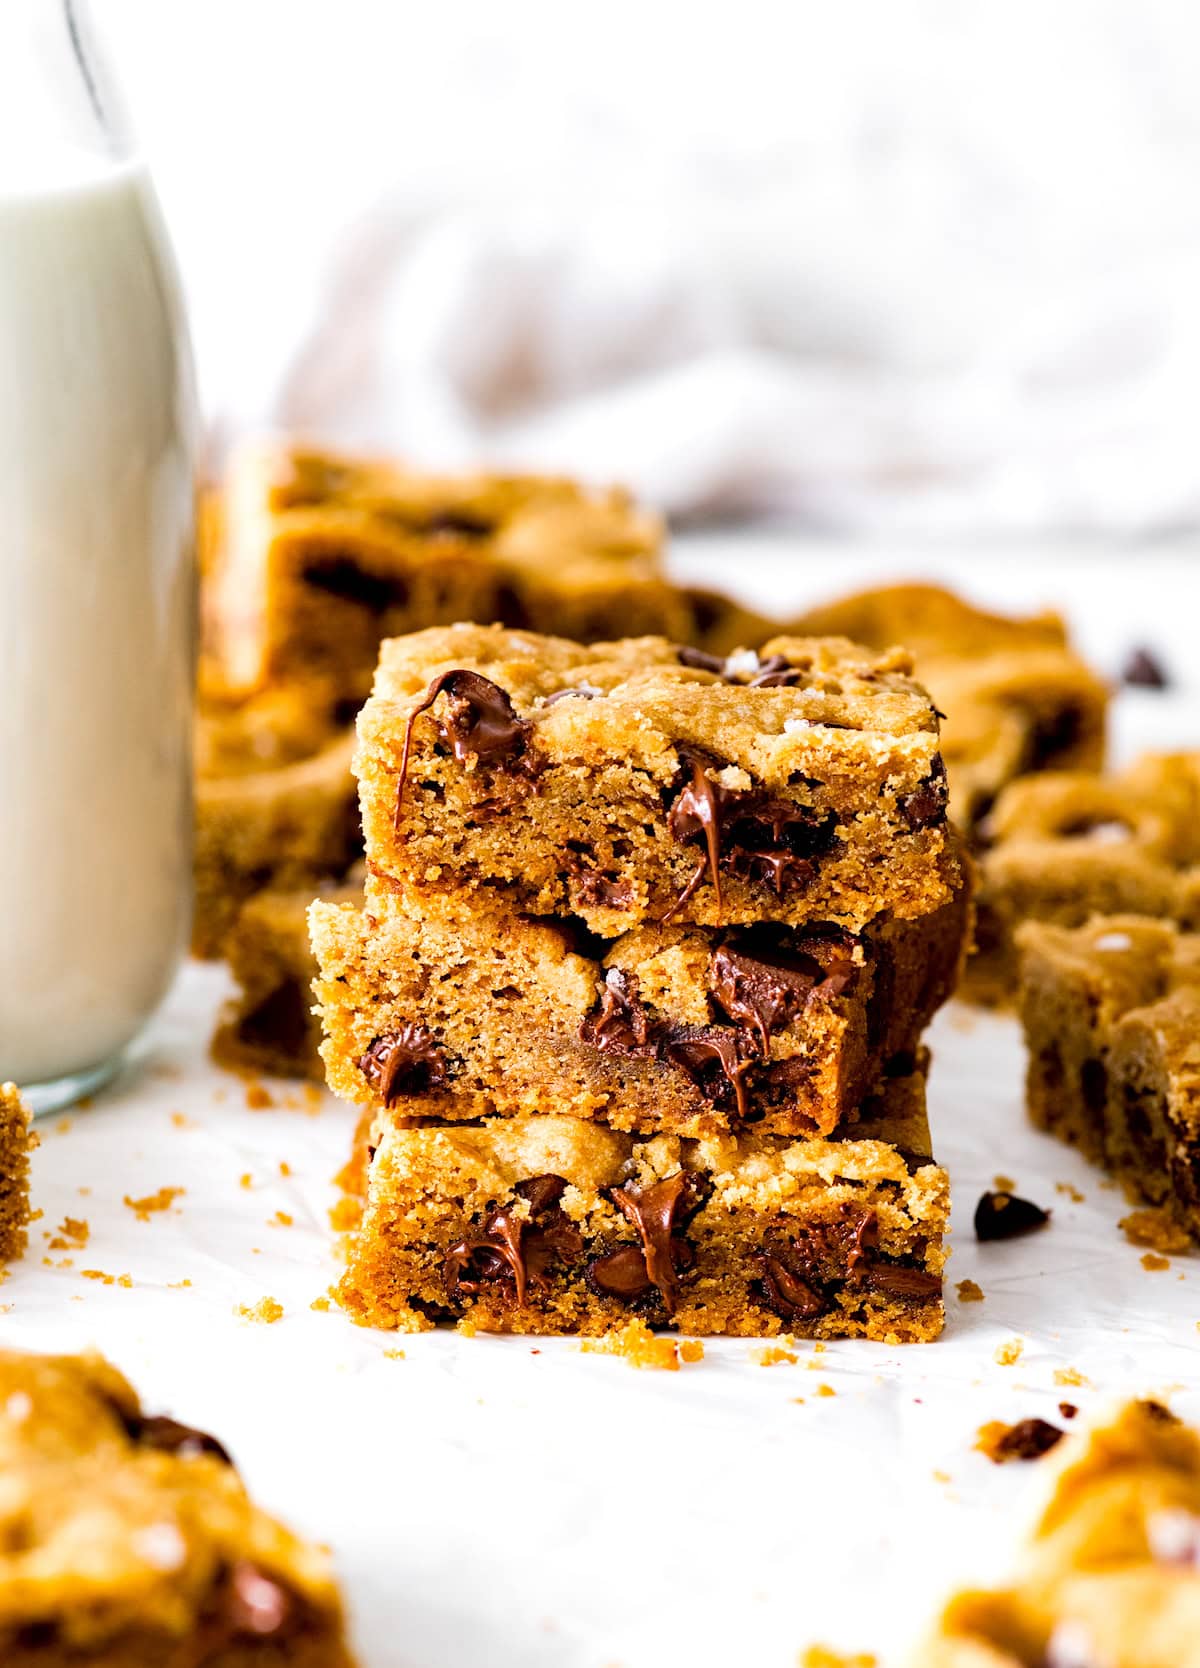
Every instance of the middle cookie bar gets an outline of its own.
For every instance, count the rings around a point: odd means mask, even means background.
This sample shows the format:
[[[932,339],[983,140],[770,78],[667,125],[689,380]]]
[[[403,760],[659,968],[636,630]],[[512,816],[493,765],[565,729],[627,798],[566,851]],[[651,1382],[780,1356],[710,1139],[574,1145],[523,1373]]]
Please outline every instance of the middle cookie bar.
[[[385,642],[371,699],[359,716],[356,757],[369,875],[416,892],[498,901],[532,915],[575,915],[606,938],[647,923],[670,921],[716,926],[771,919],[798,925],[825,919],[856,929],[883,913],[911,919],[944,904],[957,883],[959,864],[946,814],[946,783],[935,710],[902,650],[878,655],[841,639],[778,639],[720,660],[654,637],[591,645],[493,627],[460,624]]]
[[[317,902],[310,908],[310,931],[320,971],[315,984],[326,1035],[322,1051],[331,1088],[350,1102],[446,1122],[545,1112],[604,1121],[619,1130],[701,1137],[752,1123],[760,1132],[782,1135],[827,1134],[856,1109],[897,1055],[912,1055],[928,1021],[954,988],[965,941],[969,904],[965,887],[948,903],[918,920],[879,922],[857,934],[835,926],[715,928],[664,926],[639,928],[606,946],[561,924],[486,911],[409,913],[398,898],[365,907]]]

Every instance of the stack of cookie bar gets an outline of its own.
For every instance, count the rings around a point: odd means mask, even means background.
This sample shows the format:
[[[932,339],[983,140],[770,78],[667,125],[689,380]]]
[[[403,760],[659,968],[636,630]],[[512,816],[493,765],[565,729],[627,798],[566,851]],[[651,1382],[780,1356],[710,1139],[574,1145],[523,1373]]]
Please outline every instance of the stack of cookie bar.
[[[843,640],[778,639],[721,660],[653,636],[597,645],[474,624],[432,629],[385,643],[355,754],[368,866],[364,905],[315,902],[310,915],[330,1086],[365,1109],[357,1168],[365,1197],[339,1295],[365,1323],[417,1330],[450,1318],[470,1329],[600,1333],[633,1318],[694,1332],[927,1339],[939,1332],[948,1178],[930,1157],[920,1033],[957,978],[969,913],[965,867],[949,822],[936,712],[902,652],[877,655]]]

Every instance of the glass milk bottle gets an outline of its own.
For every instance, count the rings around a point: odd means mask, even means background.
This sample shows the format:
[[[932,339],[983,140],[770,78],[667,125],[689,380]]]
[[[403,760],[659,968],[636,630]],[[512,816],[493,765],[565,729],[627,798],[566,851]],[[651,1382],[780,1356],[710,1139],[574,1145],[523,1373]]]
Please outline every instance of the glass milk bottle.
[[[119,121],[78,0],[0,0],[0,1081],[15,1080],[38,1111],[65,1104],[106,1079],[164,995],[184,947],[190,906],[190,752],[194,626],[194,402],[191,363],[174,269],[148,177]]]

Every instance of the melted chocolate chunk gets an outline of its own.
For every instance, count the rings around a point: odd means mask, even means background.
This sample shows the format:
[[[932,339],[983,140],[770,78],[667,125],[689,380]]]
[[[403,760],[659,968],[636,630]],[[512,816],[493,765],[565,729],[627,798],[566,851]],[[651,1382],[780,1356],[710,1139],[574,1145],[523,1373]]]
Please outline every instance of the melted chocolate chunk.
[[[506,690],[480,674],[466,669],[455,669],[436,676],[407,721],[395,802],[394,827],[399,831],[403,794],[407,776],[413,728],[417,718],[432,706],[443,693],[447,698],[444,718],[436,721],[441,739],[450,746],[456,759],[462,762],[472,756],[489,763],[502,763],[534,773],[536,766],[528,751],[533,724],[519,717]]]
[[[745,1119],[748,1109],[744,1075],[757,1057],[757,1044],[744,1033],[730,1026],[670,1026],[664,1033],[659,1045],[663,1057],[683,1069],[706,1098],[715,1102],[726,1100],[732,1090],[737,1117]]]
[[[783,1319],[813,1318],[834,1309],[837,1293],[847,1286],[905,1302],[921,1302],[941,1292],[941,1277],[920,1268],[889,1260],[878,1251],[878,1225],[875,1213],[846,1202],[827,1220],[800,1226],[785,1222],[770,1236],[757,1260],[762,1274],[761,1287],[764,1299]],[[790,1231],[795,1233],[790,1242],[784,1236]]]
[[[680,1231],[703,1200],[696,1178],[682,1171],[646,1188],[633,1183],[612,1189],[611,1198],[639,1234],[647,1286],[656,1286],[668,1316],[676,1310],[679,1293],[679,1275],[692,1261],[692,1249]],[[631,1247],[596,1260],[589,1273],[597,1285],[618,1295],[613,1286],[604,1286],[605,1281],[622,1281],[627,1287],[632,1279],[633,1264],[624,1253]],[[623,1259],[614,1266],[613,1257]]]
[[[758,1038],[762,1058],[768,1057],[770,1035],[794,1018],[814,996],[830,999],[846,989],[855,973],[848,956],[839,958],[827,970],[816,957],[799,946],[812,940],[796,940],[790,945],[784,940],[749,932],[731,935],[712,955],[709,966],[709,987],[718,1004],[735,1024],[750,1028]]]
[[[694,873],[665,917],[665,922],[689,900],[707,872],[713,886],[718,912],[721,908],[719,867],[721,852],[721,817],[726,791],[706,773],[707,760],[697,753],[680,748],[679,757],[690,777],[677,795],[670,810],[668,824],[672,838],[678,843],[685,844],[701,838],[704,843],[704,853]]]
[[[549,707],[562,700],[569,697],[575,697],[590,700],[602,696],[604,692],[596,686],[584,683],[580,685],[558,691],[545,698],[543,705]]]
[[[640,997],[638,976],[612,967],[607,971],[598,1014],[585,1019],[580,1026],[580,1039],[602,1050],[629,1054],[653,1048],[657,1028]]]
[[[1038,1459],[1055,1447],[1066,1433],[1041,1418],[1033,1417],[1018,1422],[1007,1429],[993,1444],[992,1455],[999,1464],[1009,1459],[1027,1461]]]
[[[602,1293],[631,1301],[653,1288],[648,1274],[645,1255],[640,1246],[630,1244],[594,1259],[587,1271],[590,1283]]]
[[[1032,1202],[1003,1191],[988,1191],[981,1195],[974,1214],[974,1229],[977,1240],[984,1242],[1007,1240],[1025,1235],[1044,1227],[1050,1219],[1050,1213]]]
[[[227,1450],[216,1438],[207,1433],[165,1416],[132,1415],[118,1408],[119,1417],[130,1438],[140,1446],[150,1448],[188,1458],[203,1454],[217,1459],[232,1468],[233,1462]]]
[[[577,1226],[562,1212],[559,1202],[568,1184],[560,1175],[546,1174],[519,1182],[514,1192],[528,1204],[528,1215],[519,1215],[512,1206],[499,1207],[485,1216],[479,1232],[467,1235],[448,1250],[445,1263],[445,1285],[450,1298],[477,1294],[484,1284],[499,1283],[511,1287],[512,1299],[518,1308],[524,1305],[527,1288],[545,1289],[549,1270],[557,1262],[571,1262],[583,1254],[583,1238]]]
[[[948,786],[944,761],[939,753],[935,759],[928,778],[920,787],[900,801],[900,808],[910,829],[915,832],[938,824],[945,820],[948,801]]]
[[[449,1077],[445,1052],[435,1035],[423,1024],[409,1023],[374,1040],[356,1063],[371,1087],[389,1107],[404,1095],[422,1093],[445,1087]]]
[[[1171,687],[1171,679],[1159,659],[1147,648],[1143,646],[1132,651],[1125,664],[1121,676],[1122,683],[1128,686],[1159,690]]]

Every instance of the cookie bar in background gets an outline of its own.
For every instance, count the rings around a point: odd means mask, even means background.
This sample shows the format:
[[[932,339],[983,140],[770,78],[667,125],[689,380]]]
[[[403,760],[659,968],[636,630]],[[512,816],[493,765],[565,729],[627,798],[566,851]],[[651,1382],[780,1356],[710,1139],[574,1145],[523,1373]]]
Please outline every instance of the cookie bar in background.
[[[1011,998],[1016,982],[1015,932],[1022,919],[1047,920],[1066,927],[1082,925],[1091,915],[1129,912],[1171,920],[1186,926],[1200,925],[1200,754],[1147,755],[1125,771],[1102,777],[1080,772],[1054,773],[1013,784],[999,799],[985,826],[987,844],[980,853],[976,952],[968,965],[964,993],[976,1000],[998,1002]]]
[[[487,899],[530,914],[573,914],[606,937],[649,922],[725,926],[767,919],[799,924],[820,920],[857,929],[885,911],[902,920],[928,913],[955,895],[961,867],[949,826],[936,712],[901,651],[880,657],[842,640],[775,639],[720,664],[658,637],[592,645],[489,627],[455,625],[393,640],[384,645],[372,697],[359,717],[355,767],[360,783],[370,894],[394,881],[414,893],[453,894],[465,905]]]
[[[315,1014],[312,983],[318,969],[310,944],[306,915],[315,893],[334,905],[348,905],[362,895],[362,870],[353,871],[346,886],[311,885],[292,891],[269,889],[254,896],[243,907],[221,946],[238,989],[222,1010],[212,1044],[212,1057],[218,1065],[236,1072],[325,1080],[320,1054],[321,1026]]]
[[[696,618],[684,592],[667,582],[661,563],[662,524],[618,489],[591,491],[567,479],[491,475],[431,476],[382,461],[352,459],[278,444],[249,446],[233,464],[223,503],[222,532],[205,585],[205,637],[211,665],[230,693],[249,693],[275,683],[306,687],[313,702],[334,709],[357,705],[367,695],[380,641],[389,636],[459,620],[492,620],[593,638],[658,631],[688,641]]]
[[[146,1416],[126,1379],[98,1356],[45,1357],[0,1350],[0,1542],[0,1659],[7,1668],[48,1668],[66,1663],[93,1668],[126,1668],[183,1663],[195,1668],[353,1668],[344,1633],[341,1603],[326,1553],[296,1537],[252,1503],[220,1442],[170,1418]]]
[[[1087,1157],[1111,1170],[1133,1197],[1163,1208],[1194,1238],[1200,1239],[1200,935],[1182,934],[1166,923],[1139,917],[1097,917],[1081,929],[1028,921],[1016,934],[1020,961],[1019,1007],[1028,1050],[1027,1094],[1031,1119],[1039,1127],[1077,1145]]]
[[[1200,1438],[1157,1401],[1130,1402],[1107,1423],[1067,1436],[1040,1465],[1048,1470],[1047,1503],[1019,1557],[1014,1581],[1001,1588],[964,1592],[954,1597],[912,1661],[912,1668],[1130,1668],[1200,1668]]]
[[[15,1085],[0,1083],[0,1267],[20,1256],[25,1249],[30,1212],[29,1199],[29,1153],[36,1140],[32,1132],[30,1114]]]
[[[326,882],[343,880],[363,853],[356,788],[350,765],[354,744],[353,731],[339,730],[316,754],[276,767],[200,778],[196,791],[194,951],[199,956],[219,956],[243,906],[260,891],[309,889],[310,898]]]
[[[327,1037],[322,1049],[331,1088],[352,1103],[446,1121],[547,1112],[606,1121],[612,1128],[700,1137],[750,1126],[761,1134],[823,1135],[855,1112],[895,1055],[913,1056],[924,1028],[954,988],[966,942],[969,905],[965,883],[949,903],[914,921],[879,921],[857,933],[819,923],[804,928],[644,926],[606,945],[559,923],[494,912],[419,909],[416,897],[381,915],[347,904],[315,903],[310,913],[312,940],[321,969],[316,989]]]
[[[1020,776],[1051,769],[1097,770],[1103,765],[1108,687],[1070,648],[1062,620],[1052,613],[1014,618],[983,611],[941,587],[911,584],[869,590],[808,612],[787,629],[814,635],[845,635],[878,651],[902,643],[914,656],[917,677],[929,688],[944,714],[943,751],[950,787],[950,813],[970,837],[1005,785]]]
[[[467,1331],[599,1334],[635,1319],[693,1334],[863,1336],[891,1343],[929,1340],[940,1332],[949,1178],[930,1156],[921,1069],[890,1081],[856,1126],[831,1139],[797,1141],[753,1133],[687,1141],[671,1136],[640,1138],[598,1124],[554,1116],[486,1120],[470,1126],[414,1125],[388,1111],[378,1113],[369,1136],[366,1204],[338,1296],[354,1319],[369,1325],[415,1331],[452,1319]]]

